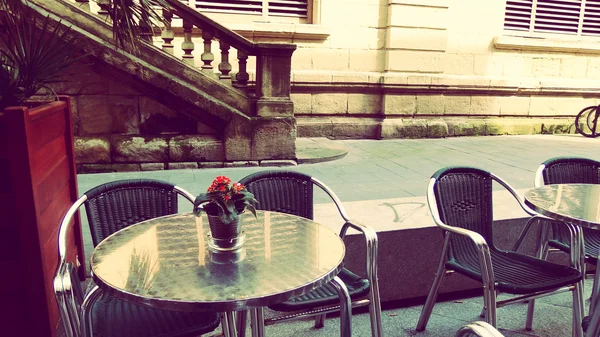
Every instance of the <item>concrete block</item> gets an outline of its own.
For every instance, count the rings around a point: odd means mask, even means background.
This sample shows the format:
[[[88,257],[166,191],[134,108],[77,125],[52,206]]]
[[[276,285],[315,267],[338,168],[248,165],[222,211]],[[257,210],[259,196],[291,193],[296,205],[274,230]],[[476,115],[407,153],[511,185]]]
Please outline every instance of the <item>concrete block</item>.
[[[331,119],[327,118],[297,118],[297,137],[333,137],[333,125]]]
[[[529,116],[552,116],[556,114],[555,98],[550,97],[546,97],[532,96],[530,103]]]
[[[487,115],[496,116],[500,115],[500,105],[497,97],[483,96],[471,96],[471,104],[469,113],[472,115]]]
[[[333,73],[332,76],[332,82],[336,83],[337,86],[341,83],[368,83],[369,81],[369,74],[365,73],[354,73],[344,72],[342,73]]]
[[[224,163],[223,167],[227,168],[238,167],[259,166],[259,162],[257,161],[234,161],[232,162],[224,162],[223,165]]]
[[[425,138],[427,135],[427,123],[425,119],[386,119],[382,122],[381,129],[381,139],[408,138]]]
[[[407,78],[407,84],[410,85],[423,85],[427,86],[431,85],[432,81],[432,76],[428,74],[424,74],[426,75],[408,75]]]
[[[416,99],[416,103],[417,107],[415,115],[440,115],[444,113],[444,97],[441,95],[419,95]]]
[[[168,144],[166,139],[157,137],[145,137],[115,136],[112,140],[113,156],[113,160],[117,162],[163,162],[167,161],[168,155],[167,157]]]
[[[530,104],[530,97],[511,96],[509,97],[498,97],[497,100],[500,107],[500,115],[505,116],[509,115],[512,116],[526,116],[529,114]]]
[[[448,131],[449,135],[454,136],[482,136],[486,135],[486,125],[484,120],[480,119],[445,119],[446,123],[448,126]]]
[[[199,162],[198,164],[199,168],[220,168],[224,167],[224,163],[222,162]]]
[[[362,49],[368,49],[371,44],[370,41],[375,40],[378,36],[378,29],[374,27],[363,27],[351,25],[339,25],[331,28],[331,34],[329,40],[330,48],[343,50]],[[313,59],[313,65],[314,63],[314,57]]]
[[[87,135],[117,133],[126,134],[134,134],[139,132],[139,109],[137,96],[107,96],[100,95],[96,96],[82,96],[78,98],[78,111],[80,123],[80,135]]]
[[[122,172],[135,172],[140,171],[140,164],[83,164],[78,171],[78,173],[101,173]]]
[[[444,120],[428,120],[427,123],[427,137],[430,138],[440,138],[447,137],[449,134],[448,126]]]
[[[354,114],[369,115],[380,114],[382,110],[382,104],[381,106],[382,99],[381,95],[377,94],[348,94],[348,114]]]
[[[574,123],[574,119],[570,118],[564,119],[542,119],[542,133],[547,134],[569,134],[576,133],[576,131]]]
[[[290,95],[292,100],[294,104],[294,115],[305,114],[311,114],[312,110],[312,101],[311,103],[312,98],[310,93],[294,93]]]
[[[556,76],[560,76],[561,63],[561,59],[557,58],[551,58],[546,57],[542,58],[532,58],[532,76],[537,77]]]
[[[79,164],[98,163],[106,163],[110,162],[110,143],[108,137],[75,137],[74,145],[76,162]]]
[[[443,115],[465,115],[469,114],[471,101],[471,96],[453,96],[455,95],[449,96],[444,96],[444,108]]]
[[[330,93],[324,94],[318,93],[320,94],[312,94],[312,113],[323,114],[346,114],[348,110],[348,94],[344,93]]]
[[[261,161],[260,162],[260,166],[267,167],[274,167],[293,166],[297,166],[297,162],[294,160],[263,160]]]
[[[400,4],[392,3],[389,7],[389,20],[388,24],[393,26],[416,27],[422,27],[444,29],[448,28],[448,9],[441,6],[431,6],[433,7],[408,4]]]
[[[542,129],[542,125],[539,120],[523,119],[492,118],[486,120],[486,131],[487,135],[526,135],[537,134],[541,133]]]
[[[503,68],[503,72],[504,76],[511,77],[521,77],[532,76],[532,72],[533,62],[531,57],[525,56],[522,54],[515,54],[510,56],[512,57],[504,64]]]
[[[471,54],[450,54],[446,53],[445,60],[445,67],[444,74],[470,75],[474,75],[474,56]]]
[[[312,60],[314,69],[325,69],[330,70],[341,71],[348,70],[349,62],[349,51],[346,49],[318,49],[314,48],[316,49],[311,49],[312,53]]]
[[[313,71],[295,72],[292,74],[293,82],[304,83],[332,83],[332,73],[328,70],[324,71],[323,69],[319,71]]]
[[[387,70],[390,71],[426,72],[431,73],[440,73],[444,71],[443,57],[445,53],[434,51],[424,51],[402,50],[388,50],[386,58]]]
[[[252,160],[279,159],[295,159],[296,147],[295,149],[296,131],[296,124],[294,118],[282,118],[262,118],[254,121],[252,140]]]
[[[188,169],[197,169],[198,167],[198,163],[196,162],[177,162],[175,163],[167,163],[167,169],[169,170]]]
[[[402,116],[413,116],[416,112],[417,97],[412,95],[403,96],[388,94],[383,97],[384,113],[387,116],[399,115]]]
[[[595,57],[593,58],[589,58],[587,61],[587,70],[586,77],[589,79],[600,79],[600,58]]]
[[[585,107],[597,104],[594,99],[585,99],[582,97],[554,97],[554,110],[556,115],[560,116],[564,116],[569,115],[573,116],[573,120],[579,111],[580,111]]]
[[[297,70],[308,70],[312,69],[312,52],[310,48],[297,48],[292,55],[292,69]]]
[[[143,171],[151,171],[164,170],[165,168],[165,164],[163,163],[141,163],[140,166],[140,170]]]
[[[223,145],[222,141],[212,136],[175,136],[169,140],[169,160],[177,162],[219,161],[223,161],[224,156]]]
[[[387,48],[396,49],[419,50],[442,51],[446,51],[447,41],[447,31],[438,29],[430,29],[418,27],[391,27],[388,29],[387,42]]]
[[[336,139],[375,139],[379,138],[380,122],[378,119],[364,118],[337,118],[332,121],[333,126],[332,129],[332,136]]]

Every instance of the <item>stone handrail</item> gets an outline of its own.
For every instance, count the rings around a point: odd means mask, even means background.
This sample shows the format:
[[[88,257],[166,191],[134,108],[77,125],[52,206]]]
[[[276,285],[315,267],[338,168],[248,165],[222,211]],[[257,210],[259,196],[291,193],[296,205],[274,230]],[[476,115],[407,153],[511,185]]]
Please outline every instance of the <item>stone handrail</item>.
[[[175,14],[183,20],[184,43],[182,43],[183,61],[194,66],[192,30],[195,26],[201,30],[203,42],[203,52],[200,57],[202,63],[201,70],[211,74],[215,72],[212,64],[214,57],[211,48],[213,39],[218,40],[221,53],[221,60],[218,66],[219,73],[218,78],[225,81],[232,82],[231,71],[232,67],[229,61],[229,51],[231,47],[236,48],[239,66],[239,70],[235,76],[233,86],[245,89],[248,85],[249,75],[247,71],[247,60],[249,56],[256,56],[256,80],[255,93],[257,100],[255,115],[293,114],[290,96],[291,82],[290,78],[291,70],[291,57],[297,45],[282,43],[255,43],[247,39],[218,23],[178,0],[165,0],[172,9],[163,13],[166,23],[161,35],[164,42],[162,48],[173,55],[173,46],[172,41],[175,35],[171,26],[172,19]]]

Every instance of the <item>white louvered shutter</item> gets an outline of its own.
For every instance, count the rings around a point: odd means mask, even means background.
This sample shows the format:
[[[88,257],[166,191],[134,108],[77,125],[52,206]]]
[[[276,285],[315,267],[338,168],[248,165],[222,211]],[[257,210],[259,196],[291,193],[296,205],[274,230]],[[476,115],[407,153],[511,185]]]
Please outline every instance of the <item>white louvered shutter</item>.
[[[308,4],[308,0],[278,0],[274,1],[268,1],[268,16],[286,16],[306,18],[307,16]]]
[[[507,0],[504,27],[507,30],[526,31],[532,33],[549,33],[575,35],[600,36],[600,0]]]
[[[197,10],[203,11],[227,13],[236,14],[262,14],[263,8],[263,0],[189,0],[194,3]]]

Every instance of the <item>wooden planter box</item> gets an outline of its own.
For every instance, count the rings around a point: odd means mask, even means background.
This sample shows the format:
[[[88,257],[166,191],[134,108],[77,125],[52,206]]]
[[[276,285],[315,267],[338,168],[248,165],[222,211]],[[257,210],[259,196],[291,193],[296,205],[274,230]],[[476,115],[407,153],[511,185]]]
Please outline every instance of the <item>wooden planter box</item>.
[[[69,207],[78,197],[70,106],[68,97],[61,97],[59,101],[48,103],[31,109],[24,107],[11,107],[0,113],[0,329],[0,336],[55,336],[59,317],[52,286],[58,260],[58,230],[60,221]],[[79,217],[69,235],[69,242],[73,259],[77,258],[83,266],[84,257]]]

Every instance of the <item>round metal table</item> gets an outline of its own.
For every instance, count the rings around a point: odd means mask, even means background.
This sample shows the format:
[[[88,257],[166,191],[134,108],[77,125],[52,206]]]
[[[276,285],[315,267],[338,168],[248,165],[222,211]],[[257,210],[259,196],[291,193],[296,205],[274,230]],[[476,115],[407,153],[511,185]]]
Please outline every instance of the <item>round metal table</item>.
[[[537,212],[550,218],[569,224],[573,235],[571,242],[571,263],[573,267],[583,271],[584,264],[583,257],[585,253],[583,247],[584,243],[583,236],[582,227],[593,229],[600,229],[600,185],[588,184],[554,184],[531,189],[525,195],[525,204]],[[593,293],[597,294],[600,289],[592,289]],[[579,308],[583,314],[583,308]],[[594,305],[592,304],[591,311]]]
[[[166,216],[138,223],[117,232],[103,240],[95,249],[91,257],[91,267],[94,280],[100,289],[122,299],[162,309],[184,311],[215,311],[224,312],[223,327],[226,337],[236,335],[233,312],[251,309],[252,321],[263,319],[262,308],[306,293],[333,280],[341,296],[342,308],[350,302],[344,283],[335,276],[342,270],[345,247],[339,236],[328,228],[305,218],[275,212],[257,211],[257,219],[251,214],[242,214],[245,242],[243,248],[236,252],[214,253],[207,248],[209,229],[206,215],[197,217],[190,213]],[[350,306],[343,311],[341,335],[350,335]],[[255,331],[253,323],[253,335],[261,336],[265,331]]]

